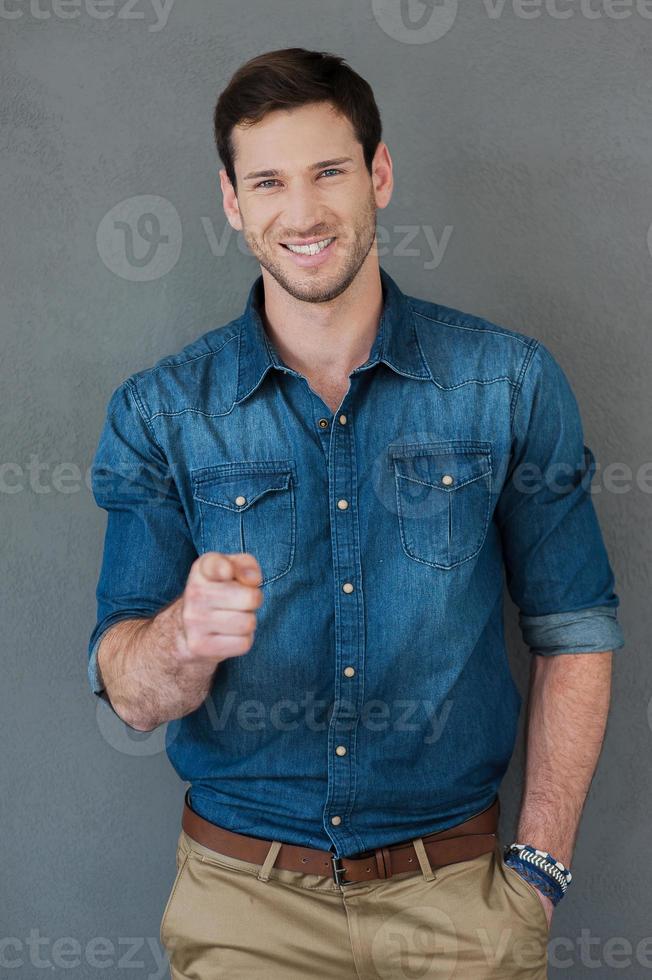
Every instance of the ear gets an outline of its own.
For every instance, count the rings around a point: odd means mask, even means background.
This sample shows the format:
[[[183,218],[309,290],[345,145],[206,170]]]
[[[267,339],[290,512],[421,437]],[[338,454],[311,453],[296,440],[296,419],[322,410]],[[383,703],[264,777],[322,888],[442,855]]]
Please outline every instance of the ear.
[[[223,206],[227,219],[232,227],[236,230],[242,230],[243,226],[237,196],[232,184],[226,172],[226,168],[220,168],[219,173],[220,181],[223,198]]]
[[[377,148],[372,161],[372,172],[371,176],[377,208],[385,208],[390,202],[393,189],[393,163],[387,145],[381,141]]]

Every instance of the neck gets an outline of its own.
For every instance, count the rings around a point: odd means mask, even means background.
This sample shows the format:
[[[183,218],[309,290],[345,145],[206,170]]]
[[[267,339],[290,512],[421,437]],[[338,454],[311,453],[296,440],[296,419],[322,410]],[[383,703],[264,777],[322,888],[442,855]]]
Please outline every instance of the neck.
[[[298,300],[291,296],[263,269],[264,297],[264,308],[261,313],[267,335],[282,359],[288,366],[309,378],[313,377],[348,378],[349,373],[367,360],[377,332],[383,304],[382,287],[378,264],[365,262],[349,287],[335,299],[322,303],[314,303]]]

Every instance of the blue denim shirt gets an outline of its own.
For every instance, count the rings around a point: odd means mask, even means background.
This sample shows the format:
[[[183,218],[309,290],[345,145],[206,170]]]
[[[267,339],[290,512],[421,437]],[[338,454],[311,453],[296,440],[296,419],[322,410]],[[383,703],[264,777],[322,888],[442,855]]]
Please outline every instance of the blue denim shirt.
[[[192,560],[206,550],[253,553],[262,565],[264,598],[252,647],[245,655],[222,661],[203,705],[167,726],[166,753],[180,778],[190,783],[190,803],[206,819],[238,832],[335,851],[340,857],[414,837],[458,823],[492,803],[514,749],[521,698],[508,665],[503,626],[504,585],[517,606],[524,643],[536,655],[597,652],[623,646],[613,575],[590,494],[595,458],[585,443],[577,402],[562,369],[542,342],[470,314],[405,294],[382,267],[383,312],[368,360],[350,373],[350,388],[335,413],[277,353],[259,317],[263,276],[253,282],[244,314],[124,380],[112,393],[92,470],[94,500],[109,513],[97,591],[97,620],[89,642],[89,677],[93,692],[104,693],[95,655],[103,631],[123,618],[151,616],[182,593]]]

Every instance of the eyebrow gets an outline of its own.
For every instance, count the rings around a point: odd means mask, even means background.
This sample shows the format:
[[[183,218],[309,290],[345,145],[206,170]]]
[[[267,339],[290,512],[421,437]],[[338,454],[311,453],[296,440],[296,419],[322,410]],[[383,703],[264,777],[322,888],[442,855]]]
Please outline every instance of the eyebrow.
[[[339,165],[348,162],[353,162],[352,157],[343,157],[334,159],[321,161],[312,164],[307,168],[312,171],[320,170],[325,168]],[[252,172],[246,175],[243,180],[250,180],[262,178],[282,176],[285,172],[277,168]]]

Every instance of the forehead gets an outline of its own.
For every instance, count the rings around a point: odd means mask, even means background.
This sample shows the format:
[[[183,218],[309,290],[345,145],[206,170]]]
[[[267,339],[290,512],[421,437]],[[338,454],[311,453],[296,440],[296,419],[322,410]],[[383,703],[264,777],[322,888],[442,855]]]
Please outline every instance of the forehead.
[[[265,115],[262,120],[252,125],[238,125],[232,129],[236,171],[240,174],[254,169],[308,166],[313,161],[341,155],[354,156],[356,147],[362,152],[349,119],[341,114],[329,103],[312,103],[298,108],[273,110]]]

